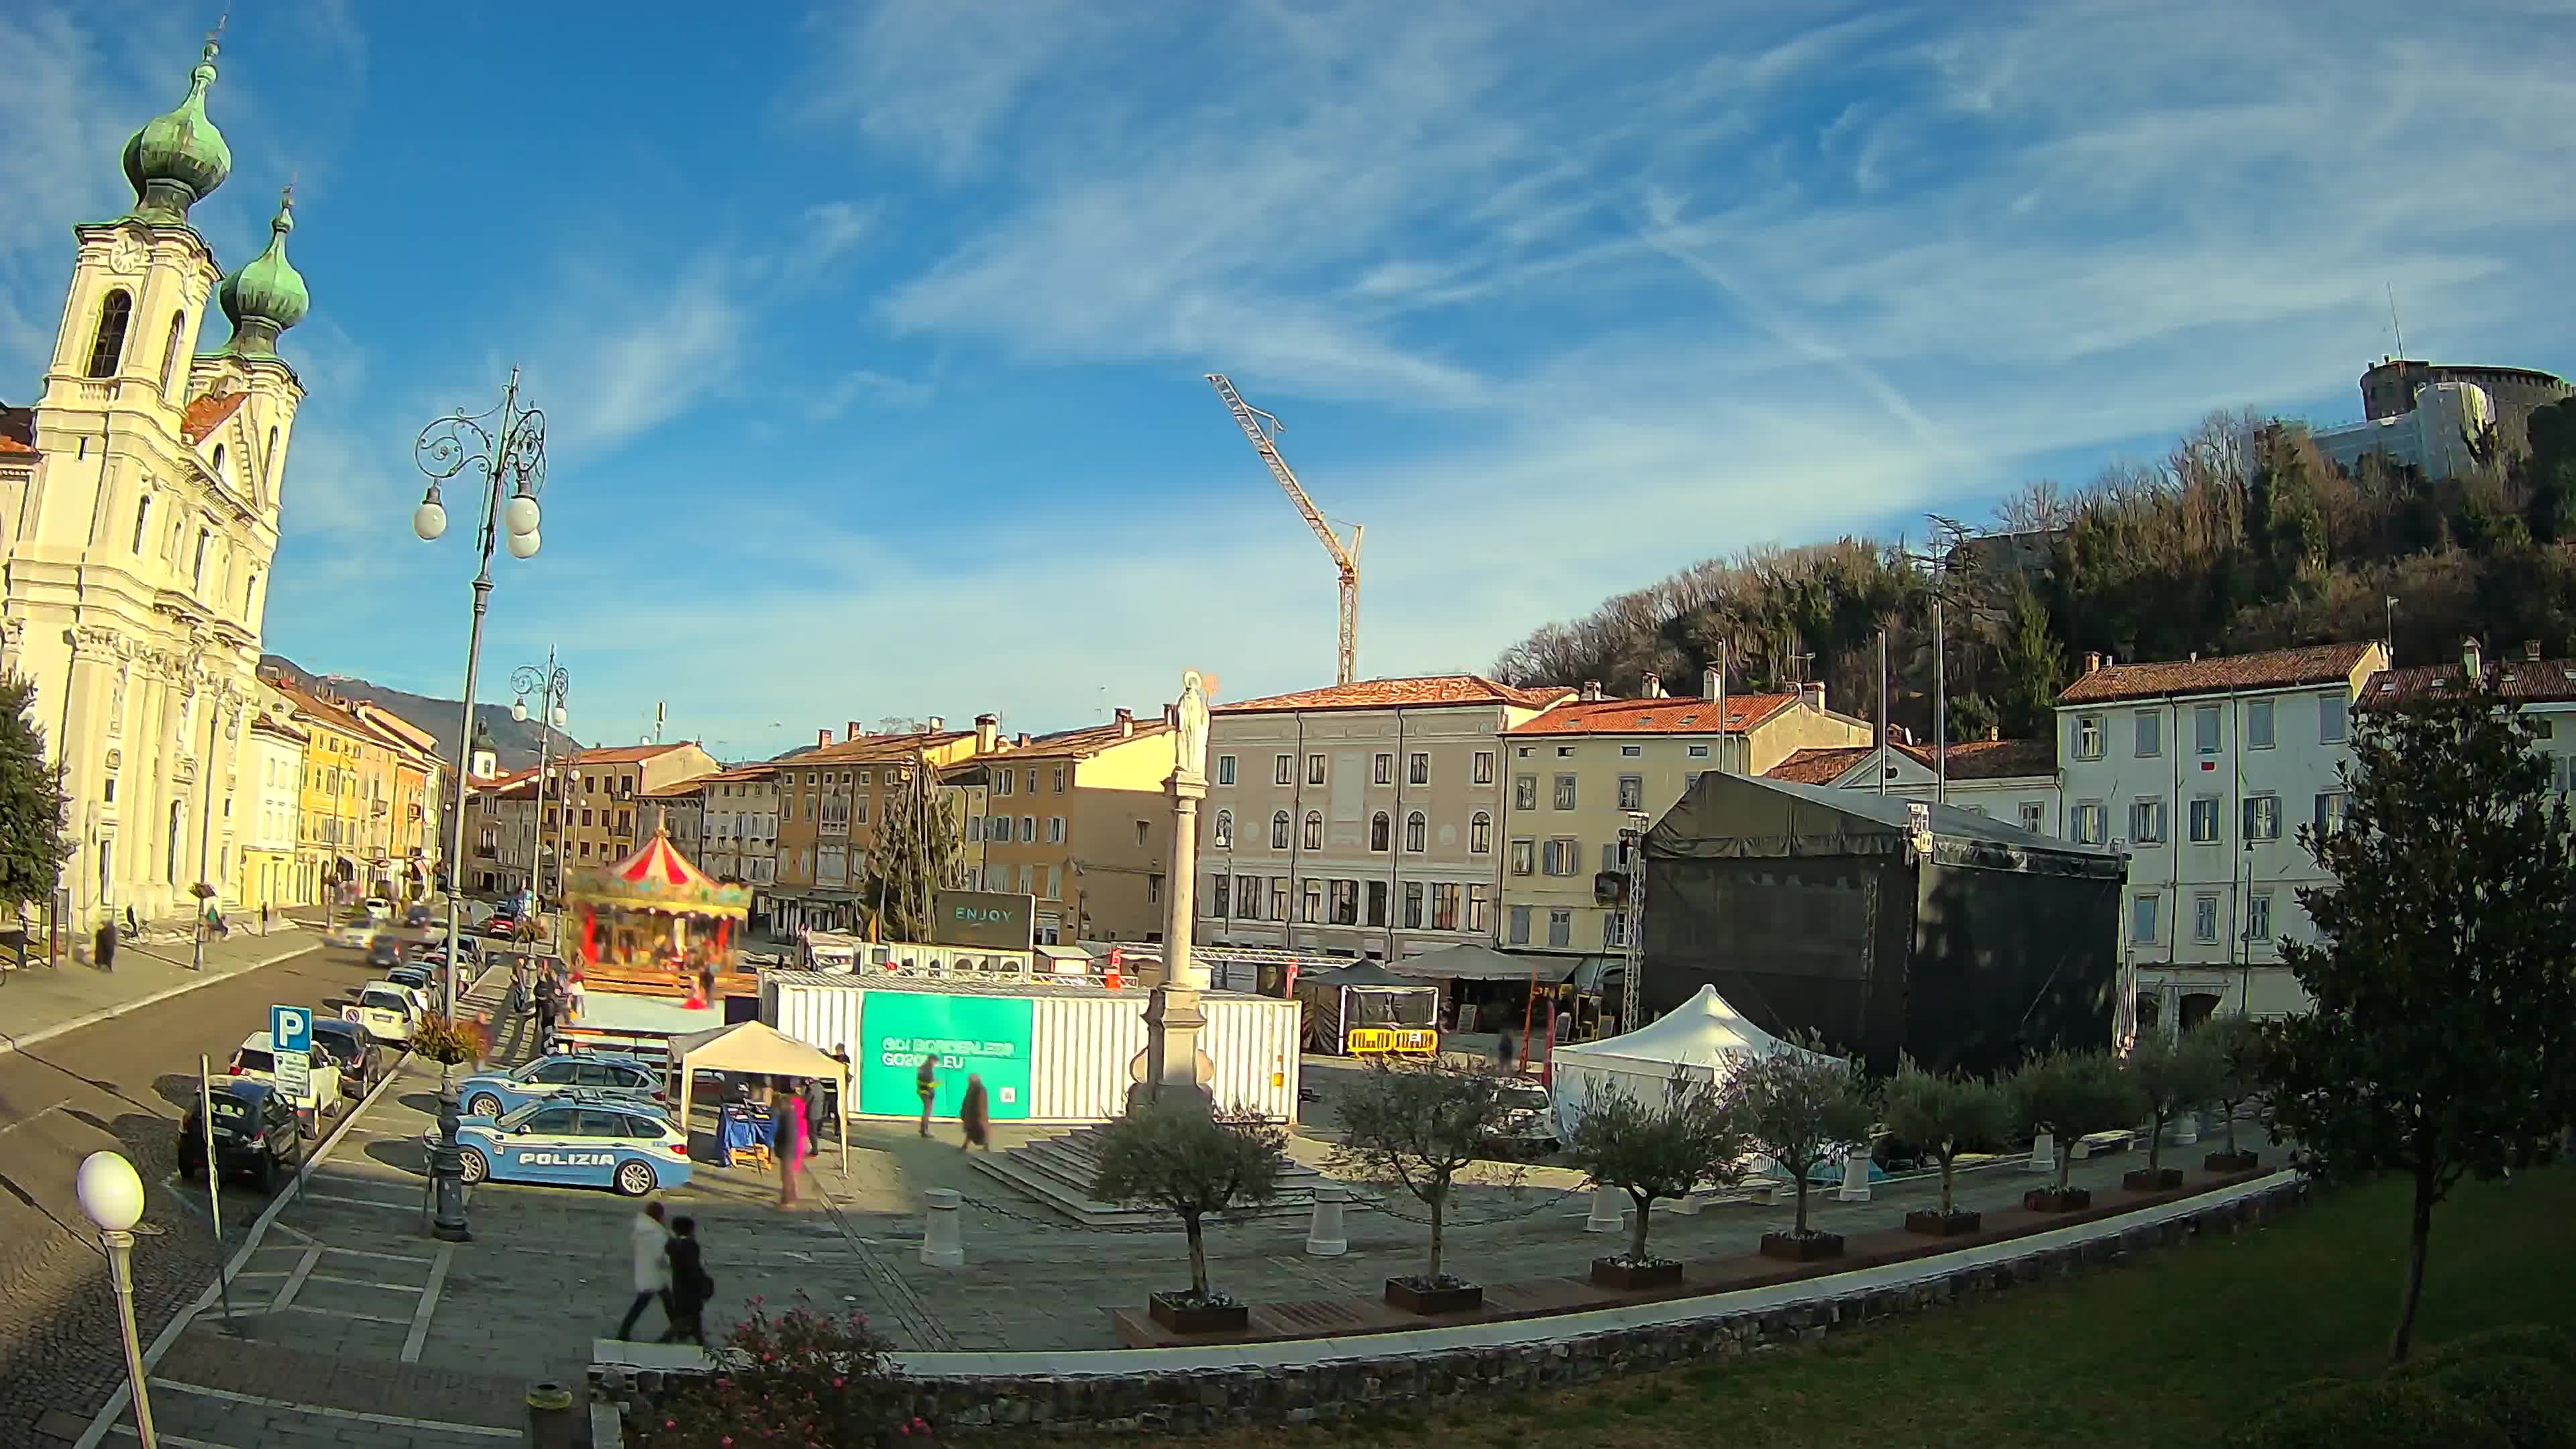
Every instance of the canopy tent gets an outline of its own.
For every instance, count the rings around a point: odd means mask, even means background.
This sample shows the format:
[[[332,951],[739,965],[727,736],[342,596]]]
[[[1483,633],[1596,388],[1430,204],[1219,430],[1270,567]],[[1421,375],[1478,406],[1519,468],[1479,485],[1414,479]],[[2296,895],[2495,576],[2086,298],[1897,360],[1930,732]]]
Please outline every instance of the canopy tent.
[[[1535,982],[1552,985],[1568,980],[1584,958],[1570,955],[1508,954],[1480,944],[1466,943],[1404,958],[1392,964],[1394,974],[1420,981],[1445,981],[1449,980]]]
[[[843,1171],[847,1171],[850,1071],[839,1059],[755,1020],[669,1038],[669,1053],[680,1080],[680,1125],[685,1134],[690,1119],[695,1071],[706,1070],[754,1075],[822,1078],[836,1081],[835,1110],[841,1119],[839,1138]]]
[[[1302,1006],[1302,1036],[1305,1049],[1337,1054],[1349,1053],[1349,1033],[1357,1027],[1435,1028],[1440,988],[1390,971],[1372,959],[1364,959],[1336,968],[1297,976],[1295,993]]]
[[[1785,1052],[1822,1060],[1840,1060],[1781,1040],[1752,1023],[1709,986],[1703,985],[1696,995],[1675,1010],[1634,1031],[1593,1042],[1556,1047],[1552,1057],[1553,1103],[1560,1133],[1570,1134],[1584,1099],[1596,1089],[1617,1087],[1649,1105],[1663,1101],[1676,1070],[1698,1080],[1713,1080],[1738,1060]]]

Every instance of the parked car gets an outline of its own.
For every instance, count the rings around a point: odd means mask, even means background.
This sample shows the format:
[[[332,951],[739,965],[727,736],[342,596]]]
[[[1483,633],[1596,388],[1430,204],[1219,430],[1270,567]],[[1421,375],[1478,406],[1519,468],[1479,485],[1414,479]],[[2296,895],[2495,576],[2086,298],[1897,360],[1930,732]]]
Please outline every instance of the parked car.
[[[216,1174],[248,1177],[264,1191],[274,1189],[281,1171],[291,1171],[303,1158],[303,1146],[294,1111],[269,1083],[241,1076],[214,1080],[209,1089]],[[186,1180],[195,1181],[207,1176],[207,1121],[192,1103],[184,1117],[176,1144],[178,1171]]]
[[[405,910],[403,919],[406,925],[417,928],[430,926],[436,921],[436,914],[430,906],[425,903],[415,903]]]
[[[363,909],[370,920],[379,923],[389,922],[393,918],[394,910],[392,902],[382,897],[369,897],[364,902]]]
[[[367,962],[371,967],[381,970],[400,965],[403,960],[402,944],[389,938],[371,936],[367,949]]]
[[[384,1068],[384,1052],[364,1029],[353,1023],[316,1013],[312,1028],[316,1050],[328,1050],[340,1071],[343,1094],[349,1096],[363,1095],[379,1078]]]
[[[591,1089],[606,1097],[619,1097],[651,1102],[662,1098],[660,1077],[648,1066],[633,1060],[588,1051],[538,1057],[510,1071],[481,1073],[466,1077],[456,1089],[467,1116],[498,1118],[530,1102],[575,1089]]]
[[[497,913],[482,924],[480,929],[483,936],[495,939],[508,939],[517,933],[518,923],[516,917],[506,914]]]
[[[423,1013],[410,989],[389,981],[377,981],[359,987],[356,1004],[341,1009],[341,1018],[358,1026],[377,1042],[392,1044],[408,1044]]]
[[[496,1181],[608,1187],[629,1197],[686,1185],[691,1171],[686,1133],[664,1117],[646,1109],[613,1102],[539,1100],[497,1120],[477,1117],[459,1123],[464,1179],[468,1184]]]
[[[326,1057],[308,1056],[308,1090],[304,1096],[291,1101],[301,1127],[308,1136],[318,1135],[321,1117],[334,1113],[343,1094],[336,1064]],[[275,1083],[275,1050],[271,1033],[264,1030],[248,1035],[229,1061],[227,1070],[230,1077]]]
[[[433,991],[438,967],[444,964],[425,961],[392,967],[384,972],[385,979],[426,995]]]
[[[1547,1089],[1534,1083],[1509,1082],[1500,1089],[1507,1110],[1497,1133],[1503,1146],[1517,1156],[1540,1157],[1554,1153],[1560,1147],[1552,1100]]]

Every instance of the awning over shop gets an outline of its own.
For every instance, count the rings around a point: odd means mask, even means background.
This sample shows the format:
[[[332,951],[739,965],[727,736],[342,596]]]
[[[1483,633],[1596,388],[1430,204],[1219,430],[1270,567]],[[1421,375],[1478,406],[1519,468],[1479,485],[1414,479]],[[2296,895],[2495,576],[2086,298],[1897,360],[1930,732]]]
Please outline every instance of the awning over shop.
[[[1478,944],[1468,943],[1400,959],[1387,968],[1401,976],[1423,981],[1457,980],[1539,982],[1550,986],[1568,980],[1585,958],[1577,955],[1509,954]]]

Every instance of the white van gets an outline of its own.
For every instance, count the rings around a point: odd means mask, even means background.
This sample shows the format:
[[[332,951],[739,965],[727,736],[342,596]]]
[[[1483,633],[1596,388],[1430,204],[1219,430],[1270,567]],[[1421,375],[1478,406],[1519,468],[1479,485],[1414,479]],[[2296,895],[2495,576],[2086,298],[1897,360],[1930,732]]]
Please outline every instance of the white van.
[[[342,1094],[338,1067],[326,1058],[315,1057],[310,1064],[306,1094],[291,1100],[300,1126],[308,1136],[318,1135],[320,1116],[336,1109]],[[228,1066],[228,1075],[275,1085],[275,1049],[271,1032],[261,1031],[248,1036],[233,1055]]]

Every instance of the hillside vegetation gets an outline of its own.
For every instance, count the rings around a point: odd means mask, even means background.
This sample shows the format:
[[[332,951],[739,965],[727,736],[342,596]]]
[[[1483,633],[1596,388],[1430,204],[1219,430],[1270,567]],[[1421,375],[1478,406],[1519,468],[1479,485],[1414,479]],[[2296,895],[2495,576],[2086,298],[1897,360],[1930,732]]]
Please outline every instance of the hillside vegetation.
[[[2116,466],[2077,491],[2033,482],[2004,503],[1988,530],[1934,517],[1927,540],[1847,538],[1799,547],[1765,547],[1695,565],[1646,588],[1614,597],[1581,620],[1544,626],[1502,654],[1493,673],[1513,684],[1602,682],[1616,693],[1634,693],[1649,671],[1684,693],[1723,655],[1732,689],[1758,691],[1822,679],[1833,707],[1867,717],[1877,710],[1879,630],[1888,631],[1891,720],[1931,738],[1936,599],[1941,617],[1952,739],[2045,734],[2054,695],[2073,678],[2086,651],[2145,661],[2386,636],[2392,626],[2400,662],[2453,657],[2462,638],[2474,634],[2500,653],[2537,639],[2553,657],[2568,653],[2576,608],[2576,398],[2531,413],[2527,453],[2487,445],[2487,463],[2472,475],[2438,483],[2375,456],[2349,475],[2319,455],[2303,427],[2249,414],[2211,416],[2156,463]]]

